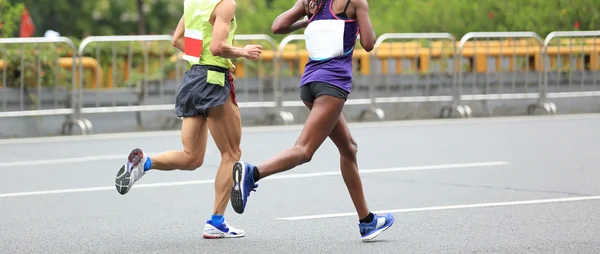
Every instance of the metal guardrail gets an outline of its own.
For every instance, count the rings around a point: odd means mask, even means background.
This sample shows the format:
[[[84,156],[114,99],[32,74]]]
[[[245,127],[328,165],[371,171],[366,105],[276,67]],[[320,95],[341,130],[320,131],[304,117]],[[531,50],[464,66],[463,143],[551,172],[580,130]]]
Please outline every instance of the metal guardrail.
[[[80,118],[82,114],[114,113],[123,112],[138,112],[138,124],[141,124],[139,112],[156,111],[163,111],[174,110],[174,104],[169,102],[172,98],[170,97],[165,97],[164,82],[164,78],[160,78],[158,86],[159,100],[162,103],[147,105],[137,105],[149,100],[149,81],[147,73],[149,69],[149,51],[144,47],[143,52],[144,58],[143,63],[144,75],[141,84],[132,88],[118,89],[112,88],[109,93],[113,91],[128,91],[137,96],[137,100],[124,101],[130,105],[116,105],[117,101],[113,99],[113,105],[103,106],[97,104],[92,107],[86,107],[79,103],[79,109],[75,110],[76,116]],[[180,55],[174,48],[171,47],[172,36],[168,35],[158,35],[156,36],[111,36],[89,37],[82,42],[79,49],[79,55],[83,57],[88,46],[93,43],[106,42],[110,43],[123,42],[129,43],[144,42],[152,43],[155,42],[169,42],[169,49],[173,50],[172,55]],[[238,99],[243,100],[238,102],[239,108],[271,108],[275,107],[275,103],[268,101],[242,101],[249,98],[248,86],[244,86],[236,85],[236,91],[242,90],[242,93],[237,93]],[[245,34],[243,35],[237,35],[233,38],[235,42],[246,41],[257,41],[266,42],[270,47],[275,48],[276,46],[275,40],[266,35],[260,34]],[[113,77],[121,68],[117,69],[116,59],[117,57],[115,45],[113,43],[111,57]],[[176,75],[175,79],[171,80],[178,88],[182,76]],[[128,49],[128,69],[131,69],[131,48]],[[81,101],[84,101],[82,97],[85,90],[80,90],[79,95]],[[161,64],[166,56],[162,54],[160,54]],[[83,77],[80,77],[81,89],[83,89]],[[91,131],[92,127],[90,122],[87,126],[88,131]],[[107,93],[99,88],[95,88],[97,92]],[[180,57],[177,58],[176,64],[180,64]],[[277,92],[278,87],[274,87],[272,92]],[[276,66],[276,61],[273,59],[273,65]],[[283,118],[285,122],[289,122],[287,118]],[[177,88],[175,87],[172,92],[176,92]],[[264,98],[259,95],[259,100]],[[261,94],[263,88],[259,88]],[[136,101],[135,105],[132,101]]]
[[[258,91],[256,100],[251,100],[249,89],[250,85],[249,82],[243,82],[236,81],[236,91],[242,91],[242,93],[238,93],[236,92],[239,99],[238,106],[241,108],[268,108],[272,111],[267,113],[266,118],[267,122],[272,123],[276,123],[279,117],[283,124],[288,124],[293,122],[293,116],[291,113],[282,111],[279,83],[279,74],[280,62],[278,56],[274,56],[271,62],[273,73],[273,80],[271,84],[272,88],[272,96],[271,100],[267,100],[266,92],[264,87],[268,82],[265,81],[263,72],[268,69],[262,59],[255,61],[257,64],[256,82]],[[261,44],[265,43],[273,50],[277,50],[277,44],[273,38],[264,34],[245,34],[243,35],[237,35],[233,38],[235,42],[244,42],[244,44],[249,44],[255,42]],[[244,59],[238,59],[235,61],[242,61],[244,66],[250,66],[250,60]]]
[[[364,76],[355,76],[354,89],[369,91],[364,98],[352,98],[347,101],[348,105],[368,106],[361,113],[362,120],[371,115],[380,120],[385,119],[385,112],[377,105],[386,104],[422,102],[449,102],[447,106],[442,106],[441,117],[470,117],[472,113],[467,101],[520,100],[538,100],[528,106],[528,113],[532,114],[541,109],[548,114],[556,114],[556,106],[548,100],[556,98],[600,97],[597,81],[600,77],[600,53],[596,41],[590,42],[587,37],[600,37],[600,31],[552,32],[544,39],[532,32],[487,32],[467,33],[457,44],[455,37],[447,33],[388,33],[379,37],[373,50],[367,57],[364,52],[354,60],[364,60],[359,66]],[[107,36],[86,38],[77,50],[72,41],[65,37],[51,38],[16,38],[0,39],[0,54],[6,59],[7,52],[19,54],[18,58],[12,57],[9,62],[0,60],[1,85],[0,118],[67,115],[62,132],[72,134],[73,125],[79,126],[82,134],[89,134],[93,124],[82,116],[90,114],[130,112],[146,112],[174,110],[173,99],[182,76],[180,72],[186,64],[181,61],[179,52],[170,45],[172,37],[168,35],[151,36]],[[288,124],[294,122],[294,115],[284,108],[305,106],[298,99],[296,77],[283,77],[283,73],[289,70],[302,72],[307,53],[298,54],[298,60],[291,61],[290,43],[303,41],[305,36],[297,34],[286,36],[279,45],[268,35],[261,34],[255,35],[235,35],[235,41],[259,41],[272,48],[269,60],[250,61],[238,58],[245,71],[256,67],[256,81],[247,81],[254,73],[236,81],[240,108],[265,108],[270,110],[266,120]],[[53,67],[54,80],[41,80],[45,73],[40,71],[40,56],[25,55],[25,49],[30,50],[31,46],[56,56]],[[177,65],[166,77],[152,78],[157,62],[159,67],[169,64]],[[136,67],[144,70],[137,83],[130,81],[130,71]],[[169,43],[155,52],[151,53],[148,48],[156,42]],[[137,64],[132,59],[134,49],[141,50],[142,59]],[[434,70],[434,62],[449,66],[451,70]],[[91,71],[95,79],[87,85],[84,71]],[[108,68],[97,63],[100,57],[108,57]],[[470,70],[465,71],[463,57],[472,61]],[[28,100],[26,94],[44,97],[42,101]],[[68,106],[51,93],[61,95],[64,91]],[[64,87],[64,76],[72,77],[70,86]],[[406,59],[411,66],[411,73],[405,73]],[[111,88],[112,84],[126,84],[130,87]],[[392,40],[406,40],[401,44],[386,43]],[[55,75],[70,68],[70,75]],[[496,61],[495,72],[487,65],[493,65],[493,57]],[[284,64],[292,64],[294,68],[281,69]],[[32,72],[28,77],[14,75]],[[64,50],[73,52],[65,58]],[[564,38],[569,39],[566,47],[562,42]],[[149,61],[149,57],[158,58],[160,61]],[[92,46],[104,42],[103,48]],[[386,70],[394,64],[396,71]],[[480,45],[477,40],[489,40]],[[7,50],[9,44],[17,50]],[[57,45],[67,45],[59,50]],[[518,66],[521,58],[525,64]],[[48,51],[47,45],[55,45]],[[99,99],[94,102],[94,93]],[[264,67],[271,64],[272,68]]]
[[[503,100],[526,99],[539,99],[540,95],[543,91],[542,72],[537,72],[537,87],[535,92],[528,91],[528,86],[530,75],[530,71],[529,62],[530,58],[537,59],[539,65],[543,64],[542,59],[543,52],[542,51],[543,40],[540,36],[533,32],[470,32],[463,36],[460,41],[457,55],[462,56],[467,42],[474,39],[488,39],[492,38],[501,39],[530,38],[534,40],[536,45],[531,46],[531,52],[529,52],[528,43],[526,46],[526,50],[523,54],[526,62],[524,74],[525,81],[524,92],[519,92],[515,84],[516,75],[513,79],[512,89],[508,92],[504,92],[504,83],[502,79],[503,76],[499,75],[500,80],[496,80],[496,92],[494,92],[490,86],[490,74],[486,72],[485,81],[485,85],[481,88],[477,86],[477,75],[472,80],[472,87],[471,94],[465,94],[464,89],[465,82],[464,77],[463,65],[459,64],[458,90],[456,94],[460,95],[454,106],[468,117],[471,117],[471,108],[467,105],[462,103],[462,101],[469,100]],[[549,113],[554,113],[553,108],[547,104],[538,100],[538,104],[532,104],[527,108],[530,115],[538,108],[542,108]],[[514,62],[511,62],[509,68],[513,69],[512,74],[517,75],[519,72],[514,69]],[[500,44],[500,51],[502,51],[502,45]],[[517,47],[514,43],[512,47]],[[514,55],[518,54],[515,50]],[[500,69],[499,65],[496,69]]]
[[[75,94],[77,83],[75,78],[76,72],[76,51],[75,44],[69,39],[65,37],[35,37],[33,38],[0,38],[0,44],[2,48],[0,52],[2,69],[2,87],[1,105],[0,118],[65,115],[68,117],[63,124],[62,131],[63,134],[71,134],[73,125],[78,126],[85,135],[85,122],[79,120],[75,115],[75,108],[77,108],[77,103]],[[60,70],[65,68],[60,66],[66,66],[71,65],[71,87],[67,86],[62,87],[65,97],[66,102],[63,107],[59,107],[60,104],[58,94],[61,88],[60,74]],[[44,64],[40,55],[47,52],[39,49],[40,47],[49,45],[53,46],[54,51],[53,57],[48,58],[54,58],[52,73],[48,73],[44,72]],[[19,62],[17,67],[11,66],[11,62],[2,60],[3,59],[10,59],[7,55],[6,45],[19,45]],[[70,62],[63,63],[58,49],[56,44],[66,44],[71,54]],[[44,76],[53,76],[53,85],[50,87],[43,87],[42,81]],[[52,100],[53,109],[42,109],[42,101]],[[15,78],[14,82],[19,84],[17,93],[17,87],[9,88],[9,76]],[[50,99],[42,96],[42,91],[52,91],[53,95]],[[35,63],[29,63],[25,60],[25,56],[35,56]],[[15,102],[17,100],[19,105],[17,110],[9,106],[10,102]],[[29,52],[25,53],[25,45],[33,45],[35,47]],[[26,108],[26,104],[34,104],[36,109]],[[35,77],[27,76],[33,72]],[[13,72],[9,74],[8,71],[10,67]]]
[[[394,82],[386,81],[384,96],[376,96],[376,87],[381,84],[380,79],[380,75],[374,72],[371,76],[373,80],[369,86],[369,91],[370,107],[362,112],[360,119],[365,119],[367,115],[372,114],[379,120],[383,120],[386,117],[384,111],[375,105],[382,103],[430,102],[447,102],[453,100],[452,91],[456,91],[456,83],[454,72],[449,71],[447,75],[451,75],[452,80],[450,93],[444,94],[443,84],[438,84],[438,89],[434,89],[431,82],[431,73],[430,68],[422,68],[429,70],[425,74],[419,66],[415,66],[411,69],[413,74],[420,73],[413,76],[414,80],[403,82],[398,81]],[[456,40],[454,36],[448,33],[387,33],[382,35],[378,38],[370,55],[372,66],[379,62],[375,60],[379,50],[385,49],[380,45],[391,40],[420,40],[420,44],[426,39],[427,48],[417,44],[413,49],[407,48],[401,48],[405,55],[409,52],[413,59],[413,62],[417,62],[421,65],[430,65],[432,58],[432,53],[435,49],[441,51],[440,55],[447,55],[452,59],[456,57]],[[390,94],[403,94],[405,86],[408,86],[410,95],[404,96],[386,96]],[[397,73],[402,72],[403,68],[401,59],[396,59],[396,65]],[[444,54],[445,49],[444,42],[450,43],[451,52]],[[452,110],[451,106],[446,106],[442,108],[442,116],[445,111]],[[440,95],[431,95],[434,90],[442,91]],[[391,76],[398,80],[404,79],[403,75],[397,76]],[[439,48],[433,45],[434,42],[442,42]],[[389,48],[390,55],[394,55],[394,48]],[[420,75],[426,75],[425,81],[421,80]],[[393,86],[399,91],[391,91]],[[385,77],[387,78],[392,75],[388,74]],[[422,85],[416,85],[419,83],[425,83]],[[372,67],[372,69],[382,69]]]
[[[273,66],[267,66],[262,57],[254,61],[243,58],[239,58],[231,60],[236,64],[241,62],[245,69],[245,73],[251,64],[251,61],[256,63],[254,75],[245,74],[249,78],[243,80],[246,82],[236,82],[236,92],[239,106],[243,108],[253,108],[274,107],[272,99],[270,102],[265,100],[265,82],[266,84],[265,76],[269,76],[265,72],[270,68],[275,68],[276,64],[276,60],[274,57],[270,62]],[[243,42],[241,47],[251,43],[263,46],[263,51],[265,48],[263,44],[266,43],[271,50],[275,50],[276,44],[274,39],[266,35],[260,34],[244,34],[242,35],[235,35],[234,40],[236,47],[239,42]],[[256,80],[256,88],[257,98],[255,99],[250,97],[250,85],[248,81],[250,77]],[[272,91],[275,95],[277,87],[273,86],[272,85]],[[274,77],[275,70],[272,70]]]
[[[276,68],[276,72],[275,85],[276,89],[275,94],[275,113],[282,120],[284,124],[288,124],[294,122],[294,117],[292,113],[288,111],[283,110],[284,107],[297,107],[304,106],[304,104],[298,100],[290,101],[284,101],[283,96],[285,88],[284,87],[281,80],[282,76],[281,66],[285,63],[281,60],[286,47],[291,43],[297,41],[304,41],[306,37],[302,34],[293,34],[287,36],[282,39],[279,45],[276,56],[277,61]]]
[[[594,72],[588,73],[591,77],[592,81],[592,85],[586,84],[586,77],[585,69],[595,70],[600,64],[600,59],[598,51],[600,48],[594,42],[591,46],[581,42],[579,49],[580,53],[579,57],[573,56],[573,52],[578,50],[574,48],[573,43],[569,43],[565,61],[566,69],[560,63],[562,53],[560,44],[555,47],[558,55],[557,60],[558,63],[551,63],[549,56],[549,47],[551,42],[556,39],[563,38],[569,38],[569,41],[576,39],[588,37],[594,37],[594,40],[600,40],[600,31],[565,31],[561,32],[551,32],[545,39],[543,45],[545,55],[544,59],[545,63],[544,74],[544,89],[540,96],[542,101],[551,105],[556,110],[555,105],[546,100],[550,98],[572,98],[595,97],[600,96],[600,88],[597,81],[600,75]],[[557,83],[555,87],[555,91],[549,91],[549,75],[552,68],[556,66],[556,72],[555,74]],[[580,91],[571,91],[569,92],[561,91],[561,88],[576,86],[575,81],[579,81]],[[585,66],[584,60],[586,57],[583,52],[590,47],[593,54],[589,55],[590,66]],[[574,76],[578,70],[580,76]],[[561,83],[567,83],[563,86]]]
[[[149,96],[149,75],[150,70],[149,61],[150,53],[148,47],[148,43],[168,43],[168,49],[163,51],[161,47],[159,56],[162,68],[166,63],[166,52],[171,51],[171,55],[177,53],[171,45],[172,36],[168,35],[152,35],[136,36],[94,36],[84,39],[79,46],[78,55],[82,59],[86,54],[86,49],[96,43],[95,58],[100,60],[102,49],[97,45],[102,45],[102,43],[109,43],[110,49],[111,79],[118,80],[118,75],[124,68],[118,68],[119,64],[119,54],[116,52],[123,49],[118,47],[117,43],[128,43],[127,54],[125,58],[127,62],[127,70],[131,70],[134,64],[132,59],[133,55],[132,51],[134,43],[142,43],[141,47],[143,58],[141,67],[144,71],[141,80],[137,82],[130,87],[120,88],[112,88],[108,92],[97,86],[96,89],[86,89],[84,83],[84,77],[80,74],[79,81],[79,88],[78,93],[79,103],[75,109],[75,117],[87,123],[86,126],[88,132],[92,132],[92,123],[83,117],[84,114],[114,113],[121,112],[137,112],[138,124],[141,122],[139,112],[151,111],[174,110],[173,104],[165,104],[165,78],[158,78],[159,84],[157,87],[160,99],[163,99],[163,104],[141,105]],[[93,93],[96,92],[96,97],[109,95],[117,91],[130,93],[124,98],[119,99],[113,96],[111,105],[102,105],[97,98],[95,106],[87,107],[84,104],[84,95]],[[129,82],[129,77],[123,77],[123,79],[115,82]],[[83,65],[79,65],[80,72],[83,73]],[[176,70],[177,77],[174,82],[181,79]]]

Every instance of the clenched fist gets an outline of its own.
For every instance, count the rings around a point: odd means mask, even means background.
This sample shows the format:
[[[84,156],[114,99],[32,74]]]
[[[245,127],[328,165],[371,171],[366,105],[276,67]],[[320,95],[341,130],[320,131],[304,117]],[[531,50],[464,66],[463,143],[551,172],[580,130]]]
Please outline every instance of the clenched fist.
[[[248,45],[243,48],[246,53],[245,59],[246,58],[252,60],[254,60],[258,58],[262,52],[262,46],[258,45]]]

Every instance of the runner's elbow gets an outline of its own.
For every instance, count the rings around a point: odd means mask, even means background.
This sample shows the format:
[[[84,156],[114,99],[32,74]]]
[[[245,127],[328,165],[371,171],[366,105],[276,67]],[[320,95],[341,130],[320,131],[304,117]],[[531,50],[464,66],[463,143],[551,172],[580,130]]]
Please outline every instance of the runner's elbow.
[[[177,39],[173,39],[172,44],[173,47],[180,49],[183,45],[181,45],[181,42]]]
[[[177,38],[174,37],[172,41],[172,46],[175,47],[176,47],[177,43]]]
[[[279,34],[280,32],[279,28],[275,26],[271,26],[273,27],[271,29],[273,34]]]
[[[360,35],[360,41],[361,45],[365,51],[369,52],[373,50],[376,43],[376,37],[375,33],[364,34],[364,33]]]
[[[212,43],[210,46],[210,51],[213,56],[221,56],[224,50],[222,49],[224,48],[222,43]]]
[[[374,47],[375,41],[368,41],[364,42],[361,42],[361,44],[364,50],[368,52],[372,51]]]
[[[222,50],[219,48],[211,48],[210,51],[213,56],[215,56],[220,57],[222,53]]]
[[[273,22],[271,29],[273,31],[271,32],[275,34],[279,34],[283,33],[281,25],[276,22],[274,24]]]

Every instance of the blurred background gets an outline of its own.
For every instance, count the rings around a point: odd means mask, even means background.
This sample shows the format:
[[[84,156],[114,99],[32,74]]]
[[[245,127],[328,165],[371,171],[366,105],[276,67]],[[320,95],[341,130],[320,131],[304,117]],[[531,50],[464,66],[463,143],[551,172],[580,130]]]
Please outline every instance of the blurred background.
[[[594,30],[600,26],[599,6],[597,1],[589,0],[570,1],[566,0],[535,0],[527,1],[509,0],[503,1],[483,0],[479,1],[465,0],[446,1],[442,0],[380,0],[369,1],[372,21],[378,35],[385,33],[428,32],[448,32],[460,37],[469,32],[478,31],[533,31],[543,36],[553,31],[562,30]],[[19,22],[25,19],[24,36],[43,36],[47,30],[53,30],[64,36],[81,39],[93,35],[169,34],[173,31],[183,12],[183,0],[97,0],[93,1],[67,0],[2,0],[2,31],[3,37],[19,36]],[[237,16],[240,20],[239,34],[255,34],[268,33],[273,20],[279,14],[291,7],[295,1],[285,0],[237,0],[238,6]],[[23,8],[27,9],[29,13],[22,13]]]
[[[380,41],[374,52],[364,52],[358,43],[355,55],[355,83],[345,114],[349,121],[366,121],[572,113],[600,112],[598,79],[600,35],[600,18],[598,0],[536,0],[527,1],[459,0],[379,0],[369,2],[372,21]],[[0,126],[0,137],[16,137],[175,129],[181,124],[173,113],[173,102],[181,76],[189,66],[171,45],[170,37],[183,11],[183,0],[0,0]],[[287,124],[302,123],[308,112],[299,101],[298,82],[308,58],[300,36],[273,35],[269,29],[275,17],[293,5],[291,0],[238,0],[236,44],[260,43],[266,48],[260,61],[235,60],[236,88],[245,125]]]

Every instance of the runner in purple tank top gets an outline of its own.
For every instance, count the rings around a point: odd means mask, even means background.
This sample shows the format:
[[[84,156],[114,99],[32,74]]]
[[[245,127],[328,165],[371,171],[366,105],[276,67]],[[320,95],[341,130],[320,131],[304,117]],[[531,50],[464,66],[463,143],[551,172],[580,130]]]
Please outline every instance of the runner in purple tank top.
[[[315,14],[308,13],[308,26],[305,32],[306,42],[310,57],[301,80],[301,86],[309,84],[313,82],[326,82],[344,90],[349,93],[352,82],[352,74],[353,64],[352,60],[353,52],[358,34],[358,22],[354,19],[348,19],[347,12],[351,2],[347,0],[337,0],[346,4],[342,13],[334,14],[332,7],[334,1],[325,0],[320,2],[321,7],[317,9]],[[314,99],[302,98],[302,100],[310,102]],[[373,47],[369,45],[364,45],[367,47]]]
[[[352,58],[357,37],[360,33],[360,42],[365,51],[372,51],[376,38],[370,19],[367,0],[298,0],[294,6],[276,18],[272,27],[273,32],[279,34],[289,33],[304,28],[307,49],[310,59],[306,66],[300,83],[301,89],[300,96],[305,105],[311,110],[301,134],[294,146],[258,166],[239,161],[233,167],[234,184],[231,194],[231,204],[235,211],[240,214],[244,212],[250,192],[259,186],[255,183],[271,175],[289,170],[309,161],[328,136],[338,148],[340,155],[341,173],[359,217],[359,228],[362,240],[371,240],[393,224],[395,217],[391,214],[379,215],[371,213],[366,203],[357,164],[357,145],[350,133],[342,112],[346,100],[351,90],[353,65]],[[301,20],[305,15],[307,19]]]

